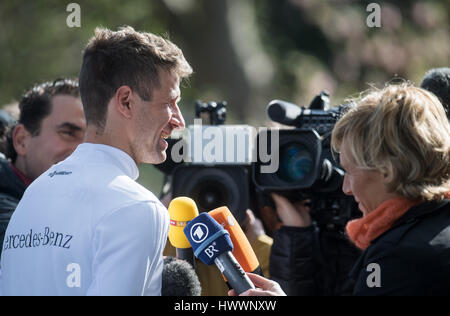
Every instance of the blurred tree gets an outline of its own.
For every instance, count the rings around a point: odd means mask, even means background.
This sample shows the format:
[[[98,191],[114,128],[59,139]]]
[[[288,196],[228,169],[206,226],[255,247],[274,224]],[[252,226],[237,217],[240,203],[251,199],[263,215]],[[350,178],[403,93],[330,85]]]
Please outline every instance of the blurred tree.
[[[276,91],[280,91],[285,97],[299,104],[308,104],[314,95],[324,88],[329,90],[337,103],[349,95],[368,88],[368,83],[382,84],[395,76],[399,76],[419,83],[428,68],[448,66],[450,58],[450,46],[448,40],[450,33],[450,2],[434,0],[426,1],[415,0],[401,1],[303,0],[280,0],[278,1],[256,1],[260,26],[259,30],[267,47],[276,61]],[[371,28],[366,25],[367,7],[372,1],[381,5],[381,28]]]
[[[81,28],[69,28],[66,24],[68,1],[52,0],[1,0],[0,6],[0,106],[19,99],[23,91],[35,83],[63,76],[76,77],[79,71],[82,51],[97,25],[114,29],[123,25],[130,25],[139,30],[148,31],[167,36],[181,47],[194,69],[194,74],[188,83],[183,86],[181,107],[188,123],[192,122],[195,100],[212,101],[228,100],[228,123],[249,123],[260,127],[267,120],[265,110],[269,101],[276,98],[307,106],[313,97],[323,89],[330,91],[333,104],[341,102],[347,97],[367,88],[369,83],[382,84],[397,75],[419,83],[427,69],[449,65],[450,57],[450,1],[432,0],[377,1],[363,0],[181,0],[141,0],[121,1],[117,0],[77,1],[81,9]],[[366,25],[367,4],[377,2],[381,8],[381,28],[371,28]],[[143,182],[149,186],[159,186],[162,178],[143,167]]]

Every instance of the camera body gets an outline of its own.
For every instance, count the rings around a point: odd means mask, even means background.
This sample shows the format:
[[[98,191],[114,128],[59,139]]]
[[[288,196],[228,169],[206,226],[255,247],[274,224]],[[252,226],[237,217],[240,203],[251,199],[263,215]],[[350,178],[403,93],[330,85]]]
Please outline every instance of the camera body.
[[[184,133],[168,140],[169,145],[166,163],[155,166],[165,173],[170,180],[170,187],[173,198],[180,196],[188,196],[196,202],[200,212],[207,211],[226,205],[241,224],[245,220],[247,209],[256,209],[269,201],[269,192],[276,192],[285,196],[292,201],[310,200],[311,215],[318,225],[331,230],[343,229],[348,220],[359,215],[357,206],[352,197],[346,196],[341,190],[344,173],[333,157],[330,144],[331,132],[336,122],[349,105],[342,105],[325,110],[329,103],[329,98],[327,92],[321,92],[312,102],[309,108],[299,107],[293,104],[278,100],[270,102],[267,109],[269,117],[274,121],[292,127],[272,129],[263,128],[258,131],[250,125],[225,125],[226,111],[226,103],[202,103],[197,100],[195,124],[187,128]],[[205,120],[208,124],[202,125]]]
[[[225,125],[226,111],[226,102],[218,103],[214,102],[204,103],[197,101],[196,105],[194,125],[190,126],[181,133],[172,135],[168,140],[167,159],[163,164],[156,165],[170,180],[170,187],[172,198],[180,196],[188,196],[195,201],[200,212],[209,211],[226,204],[238,222],[242,224],[246,216],[246,210],[253,207],[252,202],[251,167],[253,156],[255,134],[254,128],[248,125]]]
[[[274,121],[295,128],[278,130],[279,136],[278,146],[268,146],[268,151],[272,148],[277,148],[279,157],[279,169],[273,174],[262,174],[259,170],[265,164],[258,160],[253,166],[252,174],[253,182],[258,190],[262,192],[276,192],[285,196],[291,201],[310,200],[311,215],[318,225],[329,230],[343,230],[349,220],[360,216],[360,212],[353,198],[345,195],[342,191],[344,172],[333,155],[330,142],[332,129],[337,121],[352,104],[344,104],[329,108],[329,95],[323,91],[315,97],[308,108],[298,106],[284,101],[274,100],[269,103],[267,110],[269,117]],[[268,137],[259,133],[257,137]],[[256,141],[257,146],[262,142]]]

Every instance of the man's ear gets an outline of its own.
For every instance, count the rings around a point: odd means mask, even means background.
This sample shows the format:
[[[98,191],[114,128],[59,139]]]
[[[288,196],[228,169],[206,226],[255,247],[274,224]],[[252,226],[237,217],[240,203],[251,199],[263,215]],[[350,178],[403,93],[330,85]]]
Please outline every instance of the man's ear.
[[[13,145],[16,152],[19,156],[25,156],[27,152],[29,140],[32,136],[28,131],[23,124],[19,124],[14,128],[13,135]]]
[[[130,119],[134,110],[133,107],[132,97],[133,95],[131,88],[127,86],[120,86],[116,91],[115,97],[116,103],[116,108],[118,112],[126,118]]]

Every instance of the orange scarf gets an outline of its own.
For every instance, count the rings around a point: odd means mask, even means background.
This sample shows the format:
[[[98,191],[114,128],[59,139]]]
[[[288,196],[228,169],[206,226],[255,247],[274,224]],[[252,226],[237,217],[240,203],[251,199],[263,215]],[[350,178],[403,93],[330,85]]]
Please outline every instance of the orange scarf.
[[[348,236],[355,244],[360,249],[365,250],[370,245],[372,241],[390,228],[394,222],[404,214],[412,207],[418,204],[419,202],[400,197],[384,201],[378,208],[361,218],[348,222],[346,228]]]

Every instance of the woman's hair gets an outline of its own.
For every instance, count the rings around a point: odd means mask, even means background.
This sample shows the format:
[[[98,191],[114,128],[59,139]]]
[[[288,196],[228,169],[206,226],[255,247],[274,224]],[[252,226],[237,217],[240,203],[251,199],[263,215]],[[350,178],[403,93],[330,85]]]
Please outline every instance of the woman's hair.
[[[380,90],[373,88],[365,92],[354,102],[355,106],[348,111],[336,124],[333,130],[331,144],[334,151],[339,152],[344,139],[350,150],[350,154],[356,164],[360,167],[378,171],[384,175],[388,176],[387,190],[407,198],[424,200],[443,199],[446,192],[450,191],[450,126],[443,106],[433,94],[423,89],[415,87],[407,82],[398,84],[390,84]]]

